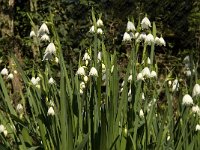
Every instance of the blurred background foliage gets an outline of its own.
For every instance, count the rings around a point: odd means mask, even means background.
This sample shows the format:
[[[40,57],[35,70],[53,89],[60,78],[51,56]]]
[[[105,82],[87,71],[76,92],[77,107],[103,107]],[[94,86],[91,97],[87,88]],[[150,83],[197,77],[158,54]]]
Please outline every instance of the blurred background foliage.
[[[33,65],[32,64],[33,53],[31,49],[31,41],[29,37],[32,26],[31,28],[30,20],[27,14],[31,16],[35,24],[39,27],[43,21],[48,21],[49,13],[54,13],[55,24],[60,37],[65,59],[67,62],[77,64],[79,53],[84,53],[90,44],[88,31],[92,24],[91,13],[91,8],[93,7],[97,14],[102,14],[102,20],[104,21],[106,38],[107,49],[111,52],[116,48],[119,53],[119,55],[123,57],[127,50],[121,43],[123,35],[125,31],[127,19],[133,17],[136,23],[147,14],[151,22],[152,21],[156,21],[157,28],[160,32],[165,39],[167,43],[166,47],[157,50],[156,55],[166,54],[166,56],[175,56],[176,60],[180,55],[184,57],[187,52],[188,55],[191,51],[195,53],[199,54],[200,32],[200,2],[197,0],[164,0],[166,1],[154,0],[145,1],[139,0],[55,0],[1,0],[0,3],[1,8],[0,9],[0,48],[1,66],[6,65],[8,62],[9,52],[15,50],[16,53],[20,53],[18,59],[23,58],[21,61],[26,63],[27,68],[31,68],[27,64]],[[6,30],[10,31],[10,34],[5,33]]]

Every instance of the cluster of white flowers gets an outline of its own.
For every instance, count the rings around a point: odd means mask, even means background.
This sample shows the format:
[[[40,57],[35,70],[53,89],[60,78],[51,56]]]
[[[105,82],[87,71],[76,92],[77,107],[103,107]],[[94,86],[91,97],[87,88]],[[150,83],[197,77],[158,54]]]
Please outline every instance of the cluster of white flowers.
[[[1,75],[6,76],[8,77],[6,78],[12,80],[14,77],[13,73],[9,73],[8,69],[6,67],[1,70]]]
[[[37,33],[37,37],[40,37],[40,40],[43,41],[50,41],[50,39],[48,35],[49,34],[49,30],[46,24],[47,23],[43,23],[40,27]],[[33,29],[30,33],[30,37],[33,38],[31,37],[36,37],[36,33]]]
[[[7,136],[8,132],[5,126],[1,124],[0,127],[0,134],[3,133],[5,137]]]
[[[90,28],[89,32],[92,33],[96,33],[102,35],[103,33],[102,26],[103,28],[103,20],[102,22],[101,18],[99,18],[96,23],[97,25],[97,29],[95,32],[95,26],[94,25]]]
[[[137,43],[144,41],[147,45],[151,45],[153,43],[154,45],[154,43],[159,46],[166,46],[166,43],[162,36],[160,38],[158,37],[153,38],[155,37],[150,33],[146,34],[146,30],[147,30],[151,27],[151,23],[149,19],[146,17],[145,16],[142,20],[141,25],[142,30],[143,28],[143,32],[141,34],[138,32],[136,30],[134,23],[130,21],[128,21],[126,31],[123,36],[123,40],[121,40],[125,42],[129,42],[133,39],[135,39]]]
[[[147,67],[145,67],[139,74],[138,72],[137,78],[138,82],[140,80],[144,80],[146,78],[157,78],[157,75],[156,71],[152,70],[151,72],[150,69]]]
[[[55,56],[56,52],[56,48],[54,44],[54,43],[50,42],[50,41],[50,38],[48,34],[49,34],[49,30],[46,24],[47,23],[43,23],[40,27],[37,33],[37,37],[41,40],[39,41],[47,41],[51,43],[49,43],[49,44],[46,48],[42,61],[47,60],[51,60],[53,56],[53,53]],[[31,31],[30,33],[30,37],[35,37],[36,35],[35,31]],[[56,56],[57,60],[55,58],[55,62],[58,62],[58,58]]]
[[[31,83],[38,88],[40,88],[40,82],[39,84],[40,80],[40,77],[35,77],[37,78],[33,77],[31,79]]]

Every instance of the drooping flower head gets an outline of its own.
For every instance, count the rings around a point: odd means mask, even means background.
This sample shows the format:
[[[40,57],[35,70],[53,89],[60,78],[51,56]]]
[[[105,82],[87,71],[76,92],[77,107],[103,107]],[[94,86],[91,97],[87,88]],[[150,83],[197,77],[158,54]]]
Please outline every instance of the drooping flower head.
[[[200,125],[198,123],[195,128],[196,131],[200,131]]]
[[[97,21],[97,27],[99,27],[103,26],[103,21],[99,18]]]
[[[16,108],[16,109],[18,113],[22,113],[23,112],[23,108],[22,104],[19,103]]]
[[[157,78],[157,73],[155,71],[151,71],[150,77],[153,78]]]
[[[90,29],[89,31],[90,33],[94,33],[95,31],[94,24]]]
[[[166,46],[166,43],[162,36],[159,38],[160,46]]]
[[[1,74],[4,75],[8,75],[8,69],[7,68],[3,68],[1,71]]]
[[[55,84],[55,80],[51,77],[48,82],[48,83],[52,85],[53,84]]]
[[[150,69],[147,67],[146,67],[142,70],[141,74],[142,72],[143,77],[147,77],[147,78],[151,77]]]
[[[145,44],[146,42],[148,45],[152,45],[150,44],[154,43],[154,38],[152,34],[150,33],[146,36],[145,40]]]
[[[97,29],[97,34],[103,34],[103,30],[100,28]]]
[[[143,75],[142,73],[138,73],[137,78],[138,82],[140,80],[144,80]]]
[[[85,72],[84,67],[80,66],[82,67],[79,67],[76,73],[78,75],[80,75],[85,76]]]
[[[199,96],[200,94],[200,85],[199,84],[195,84],[195,86],[193,88],[192,97]]]
[[[7,76],[7,80],[8,79],[12,80],[14,77],[15,76],[11,73]]]
[[[184,95],[184,96],[182,100],[182,104],[187,106],[192,105],[193,105],[193,101],[192,97],[188,94]]]
[[[151,23],[149,19],[146,17],[145,16],[142,20],[141,25],[142,29],[149,29],[147,28],[151,27]]]
[[[42,41],[50,41],[50,39],[48,35],[47,34],[43,34],[40,39]]]
[[[89,76],[98,76],[98,73],[95,67],[93,67],[90,69]]]
[[[38,31],[38,32],[39,35],[43,35],[45,33],[49,34],[49,30],[46,24],[47,23],[43,23]]]
[[[91,60],[90,55],[86,52],[83,57],[83,60]]]
[[[36,36],[35,32],[33,31],[30,32],[30,36],[31,38],[35,36]]]
[[[123,41],[127,42],[125,41],[131,41],[131,37],[126,31],[123,36]]]
[[[129,21],[128,20],[127,27],[127,31],[135,31],[135,26],[133,22]]]
[[[43,57],[43,61],[46,60],[52,59],[52,55],[56,53],[56,49],[54,43],[50,43],[47,47],[45,51],[45,55]]]
[[[51,115],[49,116],[54,116],[55,114],[53,107],[51,107],[53,106],[49,107],[47,114],[48,116]]]

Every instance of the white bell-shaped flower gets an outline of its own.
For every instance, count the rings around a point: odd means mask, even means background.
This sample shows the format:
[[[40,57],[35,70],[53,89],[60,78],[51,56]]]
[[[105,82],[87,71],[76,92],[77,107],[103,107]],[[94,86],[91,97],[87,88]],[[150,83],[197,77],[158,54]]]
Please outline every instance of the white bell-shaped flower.
[[[48,82],[50,84],[55,84],[55,80],[51,77]]]
[[[144,118],[144,113],[142,109],[140,109],[139,116],[142,118]]]
[[[94,33],[95,31],[94,24],[90,29],[89,31],[90,33]]]
[[[40,39],[42,41],[50,41],[50,39],[48,35],[47,34],[43,34]]]
[[[87,77],[89,76],[84,76],[84,78],[83,78],[85,83],[87,83],[89,78]]]
[[[43,57],[43,61],[46,60],[52,59],[52,55],[56,53],[56,49],[54,43],[50,43],[47,47],[45,51],[45,55]]]
[[[83,94],[83,90],[81,88],[79,91],[81,95]]]
[[[131,37],[126,31],[123,36],[123,41],[127,42],[125,41],[131,41]]]
[[[137,78],[138,82],[140,80],[144,80],[143,75],[142,73],[138,73]]]
[[[156,45],[160,45],[160,38],[159,37],[155,37],[155,41],[154,39]]]
[[[184,74],[188,77],[190,77],[192,74],[191,70],[189,69],[191,68],[186,68],[184,72]]]
[[[102,57],[102,52],[98,52],[98,56],[97,54],[98,61],[101,61]]]
[[[190,58],[188,54],[183,60],[183,63],[188,64],[186,63],[190,63]]]
[[[98,73],[95,67],[93,67],[90,69],[89,76],[98,76]]]
[[[58,57],[55,57],[55,62],[58,63],[59,63],[59,61]]]
[[[193,88],[192,96],[195,97],[195,96],[199,96],[200,94],[200,85],[199,84],[195,84],[195,86]]]
[[[200,109],[198,105],[196,105],[192,107],[192,112],[194,113],[198,113],[196,114],[200,113]]]
[[[195,128],[196,131],[200,131],[200,125],[198,123]]]
[[[91,59],[88,53],[86,52],[83,57],[84,62],[86,60],[91,60]]]
[[[8,75],[8,69],[7,68],[3,68],[1,71],[1,74],[4,75]]]
[[[99,27],[103,26],[103,21],[99,18],[97,21],[97,27]]]
[[[143,77],[147,77],[147,78],[151,77],[150,69],[147,67],[146,67],[142,70],[141,74],[142,72]]]
[[[151,27],[151,23],[149,19],[146,17],[145,16],[142,20],[141,25],[142,29],[149,29],[147,28]]]
[[[151,64],[151,61],[149,57],[147,59],[147,64]]]
[[[7,80],[8,79],[12,80],[14,77],[15,76],[11,73],[7,76]]]
[[[5,128],[4,133],[3,131],[5,138],[7,136],[8,132]]]
[[[146,37],[145,39],[145,43],[147,43],[148,45],[152,45],[150,44],[154,43],[154,39],[153,35],[149,33]]]
[[[47,114],[49,116],[54,116],[55,114],[53,107],[49,107]]]
[[[128,78],[128,82],[131,82],[132,80],[132,76],[131,74]]]
[[[5,126],[1,124],[0,127],[0,133],[3,133],[5,129]]]
[[[184,95],[184,96],[182,100],[182,104],[187,106],[192,105],[193,105],[193,101],[192,97],[188,94]]]
[[[84,76],[85,74],[85,72],[84,67],[80,66],[82,67],[79,67],[76,73],[77,75],[81,75]]]
[[[86,87],[84,82],[81,82],[80,84],[80,88],[83,89]]]
[[[136,40],[138,38],[140,34],[138,33],[140,32],[136,32],[134,36]]]
[[[145,34],[144,32],[140,34],[136,41],[137,42],[145,41],[147,36],[146,33]]]
[[[151,71],[150,77],[153,78],[157,78],[157,73],[155,71]]]
[[[105,64],[102,63],[102,73],[105,73],[106,72],[106,68]]]
[[[103,30],[100,28],[97,29],[97,34],[103,34]]]
[[[166,43],[162,36],[159,38],[160,47],[161,46],[166,46]]]
[[[127,31],[135,31],[135,26],[133,22],[129,21],[128,20],[127,27]]]
[[[32,32],[31,30],[30,35],[31,38],[36,36],[35,32],[33,30]]]
[[[177,91],[178,91],[179,87],[179,83],[177,79],[175,79],[172,84],[172,92]]]
[[[39,29],[38,32],[39,35],[41,35],[45,33],[49,34],[49,30],[46,24],[44,22]]]
[[[22,104],[19,103],[16,108],[16,109],[18,113],[22,113],[23,112],[23,108]]]

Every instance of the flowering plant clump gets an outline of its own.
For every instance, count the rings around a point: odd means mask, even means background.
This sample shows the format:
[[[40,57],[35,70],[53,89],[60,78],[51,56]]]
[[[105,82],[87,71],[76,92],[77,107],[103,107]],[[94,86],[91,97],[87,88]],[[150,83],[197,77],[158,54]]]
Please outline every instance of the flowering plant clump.
[[[165,39],[154,22],[146,15],[140,20],[134,20],[131,16],[124,25],[124,34],[121,34],[120,40],[121,44],[119,49],[113,48],[111,53],[109,45],[108,36],[109,31],[107,17],[100,14],[96,17],[95,11],[92,9],[90,27],[87,26],[86,45],[82,45],[77,53],[79,57],[75,66],[70,62],[71,58],[65,58],[63,54],[67,52],[66,48],[72,45],[62,45],[55,24],[57,19],[52,13],[40,27],[34,24],[32,17],[29,15],[32,27],[29,37],[32,47],[34,60],[32,70],[28,72],[13,54],[12,58],[16,64],[14,69],[9,66],[2,68],[0,75],[0,116],[0,143],[2,149],[60,149],[64,150],[81,149],[100,149],[104,150],[109,149],[123,150],[130,149],[136,150],[141,149],[198,149],[200,144],[199,140],[200,122],[200,86],[197,66],[197,62],[190,58],[192,54],[183,59],[183,67],[179,73],[173,71],[168,68],[161,68],[159,64],[156,55],[157,49],[163,48],[167,48],[169,43]],[[12,85],[16,90],[17,76],[24,86],[20,89],[18,100],[13,94]],[[121,49],[125,49],[126,53],[127,64],[122,67],[119,57]]]

